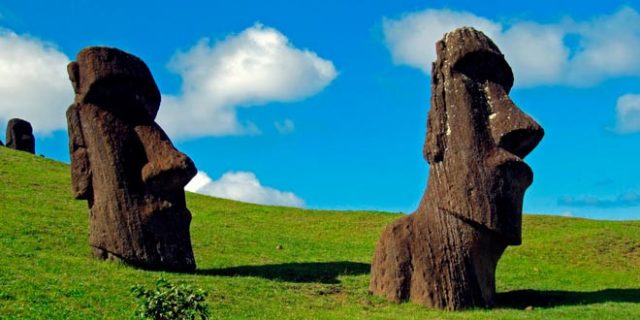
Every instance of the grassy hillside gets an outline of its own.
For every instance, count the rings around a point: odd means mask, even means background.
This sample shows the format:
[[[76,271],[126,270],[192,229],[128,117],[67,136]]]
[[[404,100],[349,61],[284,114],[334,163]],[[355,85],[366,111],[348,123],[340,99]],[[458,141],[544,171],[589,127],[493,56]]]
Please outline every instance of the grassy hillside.
[[[318,211],[253,205],[189,194],[188,203],[193,214],[192,239],[199,270],[196,274],[171,274],[138,270],[115,263],[91,259],[88,244],[88,222],[86,202],[71,199],[68,165],[0,147],[0,318],[71,319],[132,319],[136,303],[128,289],[135,284],[151,286],[160,275],[176,282],[182,281],[207,290],[213,318],[316,319],[640,319],[640,222],[611,222],[529,215],[524,218],[524,245],[507,249],[498,267],[497,282],[500,306],[494,310],[478,310],[455,313],[432,311],[411,303],[393,304],[367,294],[370,262],[375,243],[383,227],[399,216],[387,213]],[[532,305],[534,310],[523,310]]]

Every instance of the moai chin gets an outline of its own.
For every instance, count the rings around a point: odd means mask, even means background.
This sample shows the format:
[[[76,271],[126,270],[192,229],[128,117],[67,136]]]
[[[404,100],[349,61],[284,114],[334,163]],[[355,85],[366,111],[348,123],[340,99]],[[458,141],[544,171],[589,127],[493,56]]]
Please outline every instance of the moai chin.
[[[138,267],[174,271],[194,271],[196,266],[192,250],[189,230],[191,215],[186,206],[184,187],[196,173],[195,165],[189,157],[175,149],[167,135],[154,121],[160,105],[160,93],[148,68],[142,60],[118,49],[101,47],[90,47],[80,51],[75,61],[68,64],[68,72],[75,94],[75,101],[67,111],[71,164],[72,187],[75,198],[88,200],[90,211],[90,244],[94,256],[103,259],[116,259]]]
[[[532,151],[544,135],[543,129],[512,102],[508,95],[513,83],[512,71],[496,45],[484,34],[471,28],[461,28],[448,33],[436,44],[437,58],[432,67],[431,108],[428,118],[424,157],[430,163],[429,179],[426,191],[416,212],[399,219],[386,227],[377,245],[372,264],[370,292],[396,302],[408,300],[433,308],[455,310],[476,307],[490,307],[494,305],[496,265],[506,246],[521,244],[522,204],[524,193],[533,180],[532,170],[523,162],[523,158]]]
[[[33,134],[33,130],[31,124],[27,121],[18,118],[14,118],[9,120],[6,129],[6,147],[31,153],[35,155],[35,139]],[[1,141],[0,145],[2,145]]]

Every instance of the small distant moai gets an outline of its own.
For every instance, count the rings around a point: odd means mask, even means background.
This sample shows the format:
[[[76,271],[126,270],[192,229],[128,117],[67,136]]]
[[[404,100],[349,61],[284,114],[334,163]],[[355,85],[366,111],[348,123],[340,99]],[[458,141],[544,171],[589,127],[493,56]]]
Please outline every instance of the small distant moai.
[[[508,96],[514,80],[511,69],[495,44],[484,34],[471,28],[461,28],[448,33],[436,44],[437,58],[432,66],[431,109],[428,116],[427,133],[423,153],[430,166],[428,185],[418,209],[410,215],[404,216],[386,227],[377,245],[371,268],[370,292],[396,302],[409,300],[429,307],[450,310],[493,306],[495,294],[495,273],[497,262],[508,245],[519,245],[521,241],[522,204],[524,193],[533,180],[533,172],[522,159],[534,149],[544,135],[543,129],[531,118],[520,110]]]
[[[6,132],[6,147],[31,153],[35,155],[35,140],[31,124],[27,121],[18,118],[14,118],[9,120],[7,125]]]
[[[116,259],[138,267],[174,271],[193,271],[196,267],[189,232],[191,215],[186,206],[184,187],[196,173],[196,167],[189,157],[175,149],[169,138],[154,120],[159,109],[161,96],[152,75],[143,61],[132,55],[114,48],[92,47],[80,50],[75,61],[68,64],[68,72],[75,94],[75,101],[67,111],[71,166],[72,187],[75,198],[88,200],[90,211],[90,243],[95,257],[103,259]]]

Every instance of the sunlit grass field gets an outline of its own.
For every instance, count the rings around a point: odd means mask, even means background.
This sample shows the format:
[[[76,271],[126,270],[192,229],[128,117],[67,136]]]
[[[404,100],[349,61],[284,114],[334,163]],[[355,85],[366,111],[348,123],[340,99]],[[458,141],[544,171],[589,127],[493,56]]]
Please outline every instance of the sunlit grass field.
[[[378,236],[386,224],[398,218],[398,214],[358,211],[321,211],[254,205],[191,194],[186,195],[193,217],[191,232],[199,271],[193,274],[176,274],[139,270],[116,263],[93,260],[88,245],[88,211],[86,202],[73,200],[70,190],[69,169],[66,164],[0,147],[0,319],[134,319],[137,303],[130,291],[131,286],[139,284],[151,287],[160,276],[177,283],[183,282],[209,291],[207,300],[213,319],[578,319],[640,319],[640,221],[615,222],[532,215],[524,216],[523,246],[508,248],[498,266],[497,281],[499,306],[493,310],[473,310],[455,313],[435,311],[411,303],[393,304],[367,294],[370,262]]]

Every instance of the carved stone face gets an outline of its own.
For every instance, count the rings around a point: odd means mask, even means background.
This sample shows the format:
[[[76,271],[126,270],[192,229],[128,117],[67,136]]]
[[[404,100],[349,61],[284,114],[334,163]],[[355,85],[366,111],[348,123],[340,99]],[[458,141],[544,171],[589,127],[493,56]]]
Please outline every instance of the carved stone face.
[[[6,129],[6,139],[7,147],[31,153],[35,153],[35,139],[33,135],[32,127],[30,123],[24,120],[15,118],[9,120]]]
[[[95,255],[105,258],[112,256],[143,267],[177,270],[194,270],[195,266],[189,234],[191,216],[186,206],[183,188],[197,171],[191,159],[176,149],[164,132],[154,121],[160,102],[160,94],[146,65],[138,58],[116,49],[92,47],[82,50],[68,68],[70,78],[76,94],[75,101],[68,111],[73,186],[76,197],[89,200],[91,210],[90,239]]]
[[[521,244],[521,228],[522,202],[525,190],[532,183],[533,172],[522,160],[538,143],[543,135],[543,129],[531,118],[520,110],[508,96],[513,82],[513,75],[503,56],[493,42],[483,34],[472,29],[460,29],[455,35],[449,35],[437,44],[438,59],[434,64],[432,106],[429,116],[427,139],[425,146],[425,157],[431,164],[429,186],[432,195],[431,199],[439,208],[463,219],[483,226],[496,233],[508,244]],[[465,44],[461,46],[448,47],[449,37],[457,37],[450,43]]]

